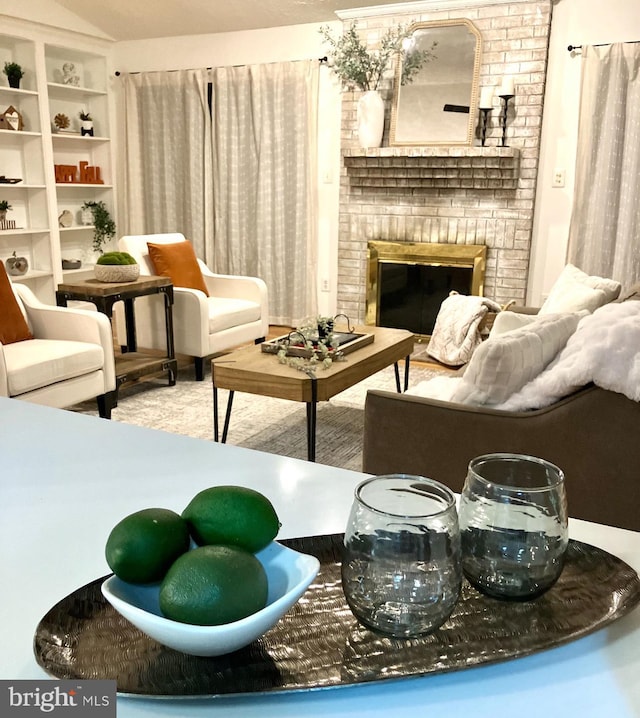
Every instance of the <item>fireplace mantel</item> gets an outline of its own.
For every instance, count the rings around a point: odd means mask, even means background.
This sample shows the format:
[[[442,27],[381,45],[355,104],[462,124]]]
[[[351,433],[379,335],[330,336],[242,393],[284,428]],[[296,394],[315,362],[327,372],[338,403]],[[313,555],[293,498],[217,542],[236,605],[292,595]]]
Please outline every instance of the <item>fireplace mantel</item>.
[[[351,186],[369,190],[384,190],[391,193],[442,188],[499,189],[517,189],[519,169],[520,149],[511,147],[411,146],[396,146],[367,149],[343,149],[343,159]]]

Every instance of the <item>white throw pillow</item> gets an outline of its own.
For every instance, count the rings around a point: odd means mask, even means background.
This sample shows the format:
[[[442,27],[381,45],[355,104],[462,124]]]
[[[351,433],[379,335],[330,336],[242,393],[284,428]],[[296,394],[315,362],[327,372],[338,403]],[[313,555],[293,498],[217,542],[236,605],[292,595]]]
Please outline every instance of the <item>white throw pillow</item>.
[[[534,321],[525,326],[487,340],[476,350],[451,398],[454,402],[478,405],[490,405],[502,403],[512,394],[537,376],[555,357],[575,331],[579,321],[587,312],[539,316]]]
[[[539,315],[575,312],[585,309],[591,313],[597,308],[614,300],[618,297],[621,289],[621,284],[613,280],[587,274],[573,265],[567,264],[551,289],[546,300],[540,309]]]

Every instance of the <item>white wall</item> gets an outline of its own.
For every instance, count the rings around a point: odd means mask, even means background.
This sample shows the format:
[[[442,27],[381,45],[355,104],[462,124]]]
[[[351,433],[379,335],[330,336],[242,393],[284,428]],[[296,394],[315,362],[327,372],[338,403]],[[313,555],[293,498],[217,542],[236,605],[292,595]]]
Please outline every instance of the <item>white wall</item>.
[[[568,53],[568,45],[594,44],[640,40],[640,0],[555,0],[552,20],[547,81],[543,118],[541,152],[532,249],[532,258],[527,300],[529,304],[539,305],[565,264],[574,185],[580,93],[581,57],[579,53]],[[552,188],[552,181],[555,168],[566,171],[566,182],[564,188]]]

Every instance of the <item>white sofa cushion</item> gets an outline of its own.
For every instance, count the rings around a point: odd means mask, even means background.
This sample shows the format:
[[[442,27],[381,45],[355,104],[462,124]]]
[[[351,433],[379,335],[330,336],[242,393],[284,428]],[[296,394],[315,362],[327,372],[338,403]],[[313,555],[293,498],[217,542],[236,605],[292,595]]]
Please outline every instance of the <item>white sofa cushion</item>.
[[[207,298],[209,309],[209,333],[212,334],[260,320],[261,316],[261,308],[259,304],[247,300],[235,298],[213,297]]]
[[[575,331],[580,319],[586,312],[566,314],[538,316],[535,320],[525,326],[487,340],[476,350],[451,398],[453,402],[481,405],[490,405],[502,403],[512,394],[534,378],[547,366],[564,346]]]
[[[539,315],[575,312],[585,309],[592,312],[601,306],[615,300],[620,294],[621,286],[619,282],[597,276],[590,276],[572,264],[567,264],[552,287],[547,298],[540,309]]]
[[[9,396],[17,396],[62,381],[103,369],[105,361],[102,346],[93,343],[61,340],[32,339],[4,346],[4,355],[7,373]]]

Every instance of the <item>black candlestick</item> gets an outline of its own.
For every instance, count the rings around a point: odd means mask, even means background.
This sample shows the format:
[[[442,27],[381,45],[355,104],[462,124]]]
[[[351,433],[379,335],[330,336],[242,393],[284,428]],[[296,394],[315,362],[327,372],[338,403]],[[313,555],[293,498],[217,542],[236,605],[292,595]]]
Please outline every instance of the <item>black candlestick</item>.
[[[509,100],[515,96],[512,94],[505,95],[500,95],[503,102],[502,114],[501,118],[502,128],[502,146],[505,147],[507,146],[506,141],[506,132],[507,120],[508,108]]]
[[[486,141],[486,134],[487,130],[488,116],[491,111],[491,108],[480,108],[481,116],[481,145],[485,147]]]

